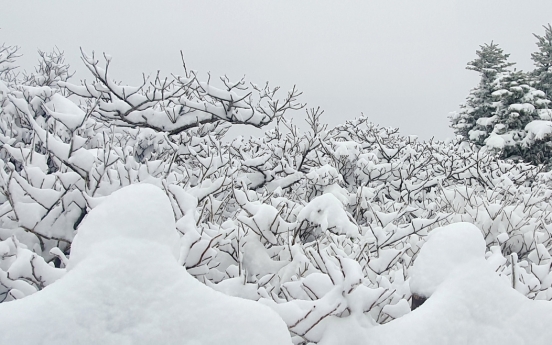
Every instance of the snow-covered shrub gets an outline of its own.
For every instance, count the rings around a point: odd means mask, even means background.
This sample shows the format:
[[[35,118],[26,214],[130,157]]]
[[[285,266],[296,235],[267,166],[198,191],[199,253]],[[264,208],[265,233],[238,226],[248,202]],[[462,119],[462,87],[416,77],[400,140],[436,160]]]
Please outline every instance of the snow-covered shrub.
[[[290,345],[291,341],[285,324],[274,311],[252,301],[226,296],[211,289],[193,278],[178,262],[180,243],[169,199],[160,188],[146,184],[128,186],[113,193],[103,202],[93,209],[83,222],[73,243],[72,254],[68,261],[67,274],[55,284],[29,298],[0,305],[0,344],[38,344],[130,344],[145,345],[154,343],[173,344]],[[45,272],[41,266],[37,266],[36,274]]]
[[[323,339],[319,344],[328,345],[345,342],[351,344],[397,345],[404,344],[502,344],[515,345],[520,343],[531,344],[548,344],[552,336],[552,331],[548,325],[552,322],[552,304],[547,301],[530,301],[504,283],[484,257],[485,242],[478,228],[468,223],[457,223],[433,230],[421,251],[412,271],[412,289],[417,292],[432,295],[423,306],[410,315],[378,327],[364,328],[358,318],[342,318],[331,323],[325,333]]]
[[[413,265],[431,230],[451,223],[468,222],[477,225],[484,239],[487,262],[520,293],[534,299],[552,300],[551,250],[552,246],[551,175],[532,165],[499,160],[491,153],[461,140],[421,141],[414,136],[402,137],[397,129],[381,127],[362,117],[330,129],[320,121],[321,109],[307,110],[308,130],[303,133],[282,113],[300,106],[296,100],[298,92],[293,88],[284,100],[276,101],[273,89],[250,86],[257,98],[247,93],[245,82],[230,83],[228,77],[222,80],[225,90],[200,82],[195,71],[171,81],[155,77],[150,86],[128,87],[110,81],[108,56],[103,70],[94,56],[83,59],[95,78],[92,82],[74,86],[64,77],[49,85],[31,86],[25,83],[43,78],[0,79],[0,140],[3,144],[0,154],[0,238],[8,249],[2,249],[2,293],[6,300],[21,298],[49,284],[64,273],[65,256],[71,257],[71,244],[88,212],[117,190],[132,184],[147,183],[161,187],[169,198],[180,239],[179,263],[195,278],[215,290],[268,305],[284,319],[296,345],[322,341],[327,324],[350,317],[363,326],[387,323],[410,312],[412,294],[409,284]],[[277,125],[260,138],[222,140],[230,123],[247,123],[260,127],[273,119]],[[45,273],[44,279],[36,279],[30,270],[37,259]],[[16,268],[12,259],[16,245],[21,250]]]
[[[39,290],[52,283],[64,275],[65,269],[56,268],[46,263],[43,258],[36,253],[30,250],[23,244],[18,241],[14,235],[12,237],[0,242],[0,303],[22,298],[34,293]],[[63,262],[63,266],[67,262],[65,256],[60,252],[58,248],[52,249],[52,254],[58,256]]]

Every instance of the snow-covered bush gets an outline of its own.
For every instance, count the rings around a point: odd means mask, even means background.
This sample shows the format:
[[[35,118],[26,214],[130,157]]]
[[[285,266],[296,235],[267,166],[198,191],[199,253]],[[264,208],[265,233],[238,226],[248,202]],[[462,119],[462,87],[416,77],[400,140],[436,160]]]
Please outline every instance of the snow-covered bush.
[[[331,324],[320,344],[329,344],[343,343],[344,338],[348,344],[394,345],[407,344],[502,344],[515,345],[520,343],[531,344],[548,344],[552,338],[552,331],[548,325],[552,322],[552,304],[547,301],[530,301],[509,287],[494,271],[494,267],[484,258],[485,242],[478,228],[468,223],[457,223],[433,230],[421,251],[412,271],[412,290],[420,293],[431,294],[431,298],[413,313],[381,327],[363,328],[357,319],[343,318]]]
[[[72,255],[68,261],[67,274],[57,283],[29,298],[3,304],[0,310],[0,344],[150,344],[158,342],[164,344],[251,344],[290,345],[291,341],[285,324],[274,311],[252,301],[229,297],[215,291],[197,281],[178,263],[180,244],[169,199],[160,188],[146,184],[127,186],[113,193],[103,202],[92,210],[81,226],[73,244]]]
[[[532,299],[552,300],[551,250],[552,246],[551,175],[532,165],[499,160],[488,151],[464,141],[421,141],[414,136],[402,137],[397,129],[380,127],[362,117],[331,129],[321,123],[321,109],[307,110],[308,130],[304,133],[283,113],[301,106],[296,99],[299,94],[294,87],[282,101],[275,98],[275,89],[251,86],[248,92],[244,81],[233,83],[222,77],[223,89],[199,81],[196,72],[186,71],[184,76],[170,80],[157,77],[136,88],[112,82],[108,70],[111,58],[106,55],[103,69],[94,57],[82,56],[95,80],[78,85],[70,84],[68,68],[60,65],[59,55],[42,53],[41,58],[56,68],[39,68],[36,75],[18,79],[5,66],[0,83],[0,165],[0,300],[20,299],[48,285],[65,274],[65,264],[71,260],[71,244],[88,212],[102,203],[107,196],[128,185],[147,183],[163,188],[171,203],[176,228],[180,235],[179,262],[195,279],[227,295],[253,300],[271,307],[285,321],[295,344],[315,343],[324,340],[326,327],[340,319],[356,319],[360,327],[383,324],[409,313],[412,297],[409,284],[413,265],[431,230],[451,223],[470,222],[479,228],[485,242],[485,256],[490,265],[520,293]],[[262,126],[273,120],[276,126],[260,138],[239,137],[229,141],[222,140],[230,123],[245,123]]]

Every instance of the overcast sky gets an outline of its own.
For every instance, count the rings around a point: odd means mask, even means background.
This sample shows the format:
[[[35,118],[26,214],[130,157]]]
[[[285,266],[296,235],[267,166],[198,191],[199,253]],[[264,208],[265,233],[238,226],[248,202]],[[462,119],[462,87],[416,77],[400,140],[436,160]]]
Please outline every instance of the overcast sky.
[[[61,1],[57,0],[0,0],[0,42],[20,46],[24,57],[20,59],[20,66],[29,69],[37,59],[36,49],[50,50],[54,45],[65,51],[68,60],[77,72],[76,78],[89,78],[79,57],[79,46],[86,51],[106,52],[113,56],[112,73],[115,78],[131,84],[140,80],[142,72],[182,73],[179,51],[183,50],[188,66],[201,72],[211,71],[214,76],[226,74],[233,80],[246,74],[248,80],[259,84],[268,81],[287,90],[295,84],[304,92],[301,100],[311,106],[321,106],[325,111],[325,121],[333,125],[358,116],[363,112],[374,122],[387,126],[399,127],[402,134],[415,134],[426,140],[433,136],[441,140],[454,134],[448,127],[448,113],[457,109],[478,81],[476,72],[465,70],[466,63],[474,58],[479,45],[494,40],[509,54],[519,70],[533,69],[529,54],[536,50],[534,33],[543,34],[543,24],[552,22],[552,0],[465,0],[457,1],[435,0],[340,1],[308,0],[222,0],[212,1],[158,0],[154,1],[128,0]]]

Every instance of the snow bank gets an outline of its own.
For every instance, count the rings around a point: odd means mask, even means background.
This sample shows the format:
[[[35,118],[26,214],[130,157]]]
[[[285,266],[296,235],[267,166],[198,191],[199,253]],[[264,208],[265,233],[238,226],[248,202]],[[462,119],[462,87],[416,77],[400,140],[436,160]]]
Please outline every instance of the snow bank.
[[[361,328],[357,321],[344,319],[329,325],[323,338],[319,345],[341,344],[396,345],[412,344],[423,345],[486,344],[516,345],[521,344],[544,345],[550,344],[552,340],[552,303],[547,301],[531,301],[513,289],[493,271],[484,258],[484,240],[479,230],[470,224],[459,223],[434,230],[422,248],[414,267],[412,288],[426,292],[432,292],[431,297],[421,306],[411,313],[384,325],[371,328]]]
[[[0,304],[0,344],[225,344],[291,344],[290,336],[283,321],[270,309],[251,301],[226,296],[202,284],[190,275],[177,263],[178,241],[170,201],[158,187],[143,184],[126,187],[114,193],[91,211],[84,221],[74,242],[67,274],[57,282],[26,298],[7,303]]]

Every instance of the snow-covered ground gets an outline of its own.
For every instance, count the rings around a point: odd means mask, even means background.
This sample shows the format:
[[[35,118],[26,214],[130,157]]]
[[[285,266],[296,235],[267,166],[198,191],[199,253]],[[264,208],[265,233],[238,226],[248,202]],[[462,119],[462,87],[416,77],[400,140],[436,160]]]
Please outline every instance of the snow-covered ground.
[[[204,285],[188,274],[182,266],[178,265],[179,241],[169,200],[163,191],[153,185],[142,184],[120,189],[91,211],[81,226],[73,244],[66,275],[57,282],[24,299],[0,304],[0,344],[118,344],[178,344],[201,345],[216,344],[274,344],[292,344],[287,328],[277,314],[268,308],[252,301],[226,296]]]

